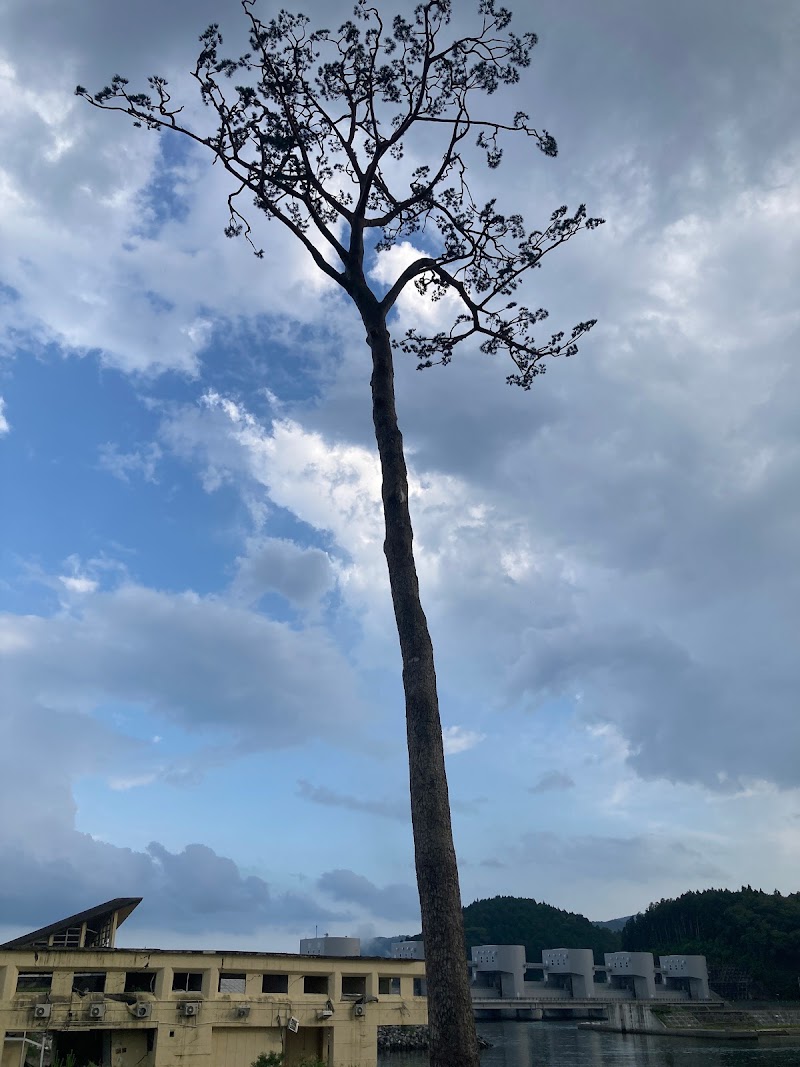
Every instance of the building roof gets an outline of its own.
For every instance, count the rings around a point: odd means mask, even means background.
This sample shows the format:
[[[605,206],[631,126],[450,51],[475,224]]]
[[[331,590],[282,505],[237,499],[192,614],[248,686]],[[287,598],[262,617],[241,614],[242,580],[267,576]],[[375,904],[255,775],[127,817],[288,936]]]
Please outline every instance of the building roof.
[[[38,947],[43,941],[47,942],[52,935],[64,933],[71,928],[86,923],[94,928],[101,928],[116,916],[116,928],[128,917],[141,901],[141,896],[116,898],[94,907],[67,917],[57,922],[30,932],[0,945],[0,950]]]

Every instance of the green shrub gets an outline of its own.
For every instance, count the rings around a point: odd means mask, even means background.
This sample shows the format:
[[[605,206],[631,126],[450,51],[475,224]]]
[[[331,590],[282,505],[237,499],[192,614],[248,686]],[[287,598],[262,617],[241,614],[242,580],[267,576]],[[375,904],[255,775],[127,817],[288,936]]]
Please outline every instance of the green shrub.
[[[252,1062],[251,1067],[283,1067],[285,1058],[283,1053],[273,1051],[268,1053],[262,1053]]]

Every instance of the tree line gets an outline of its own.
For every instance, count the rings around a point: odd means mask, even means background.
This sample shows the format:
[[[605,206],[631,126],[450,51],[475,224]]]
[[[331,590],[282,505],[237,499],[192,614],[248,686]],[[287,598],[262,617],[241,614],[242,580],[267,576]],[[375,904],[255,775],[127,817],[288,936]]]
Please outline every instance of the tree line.
[[[784,895],[752,889],[749,885],[735,891],[720,889],[687,892],[675,899],[663,899],[650,905],[645,912],[632,917],[622,930],[622,948],[633,951],[652,951],[657,955],[674,953],[701,954],[707,957],[711,987],[725,996],[748,995],[757,998],[797,999],[800,995],[800,893]]]

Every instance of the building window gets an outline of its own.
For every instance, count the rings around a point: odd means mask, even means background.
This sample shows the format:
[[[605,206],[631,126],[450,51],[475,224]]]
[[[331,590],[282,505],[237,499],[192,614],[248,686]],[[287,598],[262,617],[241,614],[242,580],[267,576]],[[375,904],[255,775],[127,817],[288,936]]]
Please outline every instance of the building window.
[[[400,977],[379,977],[378,983],[379,985],[379,995],[400,995],[401,991],[401,981]]]
[[[304,993],[329,996],[329,977],[326,975],[305,975],[303,980],[304,982]]]
[[[413,995],[416,997],[423,997],[427,995],[426,979],[419,977],[413,977]]]
[[[288,974],[276,973],[271,972],[262,974],[262,993],[277,994],[284,994],[288,993]]]
[[[341,980],[342,998],[358,998],[366,996],[366,976],[343,976]]]
[[[92,947],[105,948],[112,947],[112,917],[110,916],[96,929],[87,926],[84,944],[86,948]]]
[[[21,993],[49,993],[52,985],[52,972],[29,972],[18,974],[16,990]]]
[[[172,991],[189,992],[201,992],[203,975],[202,972],[173,972]]]
[[[57,932],[52,935],[52,946],[56,947],[77,948],[81,947],[82,925],[77,925]]]
[[[246,975],[242,973],[238,973],[220,972],[218,991],[221,993],[245,993],[246,981]]]
[[[154,993],[156,973],[155,971],[135,971],[131,972],[126,972],[125,979],[124,992],[129,993],[136,993],[141,992]]]
[[[72,992],[81,995],[88,993],[103,993],[105,990],[106,980],[106,976],[105,972],[84,972],[73,974]]]

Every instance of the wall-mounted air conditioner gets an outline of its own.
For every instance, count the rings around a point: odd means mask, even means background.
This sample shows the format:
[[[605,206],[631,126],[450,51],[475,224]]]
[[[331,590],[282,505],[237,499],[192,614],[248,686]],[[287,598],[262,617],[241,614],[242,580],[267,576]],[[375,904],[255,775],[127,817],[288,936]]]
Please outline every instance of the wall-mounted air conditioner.
[[[198,1015],[200,1010],[200,1002],[194,1002],[184,1001],[179,1006],[179,1011],[182,1016],[187,1017],[192,1017]]]
[[[366,1010],[364,1003],[355,1003],[353,1007],[353,1012],[354,1016],[359,1017],[364,1017]]]
[[[136,1019],[143,1019],[150,1018],[152,1010],[151,1004],[143,1002],[138,1002],[133,1009],[133,1014]]]
[[[88,1015],[90,1019],[99,1020],[104,1018],[106,1010],[105,1004],[100,1003],[90,1004]]]
[[[51,1013],[51,1003],[39,1003],[34,1006],[33,1014],[35,1019],[46,1019],[50,1017]]]

